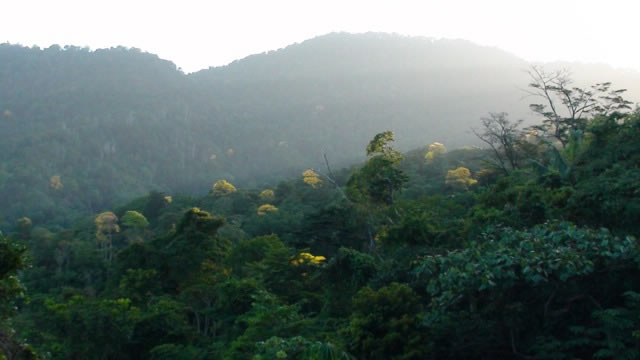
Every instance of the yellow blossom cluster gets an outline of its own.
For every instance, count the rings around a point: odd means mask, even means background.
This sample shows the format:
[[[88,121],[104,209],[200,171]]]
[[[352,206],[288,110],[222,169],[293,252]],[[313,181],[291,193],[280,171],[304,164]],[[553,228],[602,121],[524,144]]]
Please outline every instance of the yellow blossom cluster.
[[[309,185],[315,188],[321,185],[322,181],[317,173],[311,169],[308,169],[302,173],[303,179],[304,182]]]
[[[301,252],[298,256],[291,261],[291,265],[297,266],[306,263],[317,265],[321,264],[321,263],[327,259],[323,256],[315,256],[310,253],[306,252]]]
[[[257,210],[257,214],[260,216],[266,215],[268,213],[273,212],[277,212],[278,210],[278,208],[273,205],[269,204],[264,204],[260,206],[259,206]]]
[[[214,195],[228,195],[237,191],[235,187],[232,184],[225,180],[220,180],[213,184],[212,189]]]
[[[471,177],[471,173],[469,169],[462,167],[456,168],[458,169],[448,171],[446,177],[446,184],[451,185],[455,185],[460,186],[466,189],[466,188],[477,183],[477,181]]]
[[[431,162],[439,155],[446,153],[446,148],[443,144],[438,142],[431,143],[428,147],[427,153],[425,155],[425,160],[429,163]]]

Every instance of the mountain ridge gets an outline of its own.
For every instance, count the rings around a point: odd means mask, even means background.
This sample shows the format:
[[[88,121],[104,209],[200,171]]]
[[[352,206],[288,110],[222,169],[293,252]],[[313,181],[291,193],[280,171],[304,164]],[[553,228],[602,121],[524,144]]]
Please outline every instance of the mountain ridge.
[[[365,158],[361,149],[374,134],[387,129],[395,132],[399,150],[409,150],[438,140],[453,148],[477,142],[468,129],[490,111],[507,111],[515,118],[533,118],[521,91],[528,83],[525,61],[505,52],[459,40],[435,40],[374,33],[356,35],[334,33],[266,53],[253,55],[224,66],[185,75],[175,64],[156,55],[122,47],[92,51],[77,47],[39,49],[0,44],[0,197],[8,204],[0,213],[9,223],[22,216],[32,216],[36,222],[68,223],[79,213],[102,211],[154,189],[172,193],[203,194],[212,183],[222,178],[250,187],[298,175],[306,168],[323,166],[323,153],[327,154],[334,167],[345,166]],[[593,81],[589,65],[577,73],[576,84],[612,81],[617,88],[621,79],[630,85],[640,84],[640,74],[599,71],[600,80]],[[65,187],[56,191],[50,184],[52,176],[59,176]],[[630,99],[637,101],[640,88],[631,88]]]

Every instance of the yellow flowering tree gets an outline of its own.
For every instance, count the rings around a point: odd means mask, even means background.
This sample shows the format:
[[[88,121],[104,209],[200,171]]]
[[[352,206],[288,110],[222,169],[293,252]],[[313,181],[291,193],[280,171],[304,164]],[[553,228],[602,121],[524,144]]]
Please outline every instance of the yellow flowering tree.
[[[269,189],[264,189],[259,195],[260,199],[265,200],[272,200],[275,198],[275,194],[273,190]]]
[[[318,173],[311,169],[308,169],[302,173],[303,178],[303,182],[304,182],[314,188],[319,187],[322,183],[322,181]]]
[[[215,183],[214,183],[212,187],[212,191],[213,195],[219,195],[221,196],[228,195],[237,191],[237,189],[229,182],[225,180],[220,180]]]
[[[120,232],[120,228],[118,224],[118,217],[112,212],[108,211],[100,214],[95,218],[94,222],[96,226],[96,235],[98,250],[102,252],[104,260],[111,261],[113,253],[112,248],[112,234]]]
[[[425,155],[425,160],[429,163],[430,163],[439,155],[446,153],[447,149],[446,148],[443,144],[438,142],[434,142],[428,146],[428,149]]]
[[[446,177],[446,184],[455,186],[460,187],[466,189],[471,186],[477,183],[477,180],[472,178],[470,170],[464,167],[460,167],[456,169],[448,171]]]
[[[269,204],[264,204],[257,208],[257,214],[260,216],[266,215],[267,213],[276,212],[278,211],[278,208],[273,205]]]
[[[323,263],[326,259],[324,256],[315,256],[310,253],[306,252],[300,252],[292,261],[291,259],[291,264],[295,266],[297,266],[307,263],[305,264],[319,265]]]

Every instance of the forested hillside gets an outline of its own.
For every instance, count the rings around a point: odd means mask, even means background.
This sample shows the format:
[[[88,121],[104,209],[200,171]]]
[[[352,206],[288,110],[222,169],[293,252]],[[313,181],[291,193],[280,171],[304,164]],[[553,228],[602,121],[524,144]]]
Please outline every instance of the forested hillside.
[[[502,114],[492,114],[479,122],[476,132],[490,148],[449,149],[440,141],[402,154],[396,148],[392,131],[378,132],[361,151],[367,160],[348,169],[332,169],[330,163],[270,186],[247,188],[219,179],[205,197],[183,197],[155,192],[118,207],[77,220],[73,226],[52,232],[22,217],[8,237],[0,236],[0,280],[2,303],[0,310],[0,349],[11,359],[374,359],[568,359],[583,358],[634,359],[640,355],[640,244],[640,189],[640,112],[613,89],[589,101],[576,89],[566,92],[552,80],[549,86],[537,87],[556,95],[569,94],[568,107],[589,107],[584,116],[559,116],[547,107],[536,107],[543,116],[529,129]],[[541,72],[542,79],[562,79],[563,74]]]
[[[490,111],[508,111],[515,117],[532,117],[521,91],[527,84],[526,63],[497,49],[482,47],[463,41],[404,37],[382,34],[330,34],[268,53],[251,56],[222,67],[185,75],[172,63],[135,49],[116,48],[92,51],[75,47],[28,48],[6,44],[0,45],[0,169],[1,229],[8,230],[24,215],[37,224],[69,226],[77,216],[103,211],[155,189],[171,193],[203,195],[215,180],[223,178],[243,186],[255,186],[298,175],[305,168],[322,166],[325,152],[335,168],[363,160],[361,150],[380,128],[395,131],[399,149],[406,150],[441,140],[453,147],[479,143],[468,129]],[[639,74],[586,65],[575,69],[576,84],[612,81],[617,87],[628,88],[627,98],[638,99]]]

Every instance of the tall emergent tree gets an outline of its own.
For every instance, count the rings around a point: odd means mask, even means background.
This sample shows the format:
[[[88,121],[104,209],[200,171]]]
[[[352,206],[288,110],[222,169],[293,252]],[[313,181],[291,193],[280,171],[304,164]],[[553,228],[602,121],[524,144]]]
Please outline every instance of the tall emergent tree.
[[[567,70],[561,70],[550,72],[539,66],[533,65],[529,71],[531,82],[528,86],[530,90],[525,91],[530,95],[542,99],[542,103],[536,103],[530,104],[530,109],[543,117],[543,123],[532,127],[533,129],[541,131],[543,136],[548,136],[559,142],[563,149],[568,144],[570,133],[575,130],[584,130],[588,117],[600,114],[604,115],[631,110],[632,102],[625,100],[622,96],[626,89],[611,90],[611,82],[598,83],[587,89],[572,86],[572,80],[570,74]]]
[[[129,234],[126,234],[130,241],[142,241],[144,229],[149,226],[149,222],[144,215],[137,211],[129,210],[122,217],[121,221],[122,225],[128,229]]]
[[[102,252],[104,260],[111,262],[113,258],[113,233],[117,233],[120,232],[120,228],[118,224],[118,217],[111,211],[100,213],[94,220],[96,227],[96,235],[98,250]]]
[[[408,178],[398,166],[403,156],[390,145],[394,140],[392,131],[386,131],[376,135],[371,141],[366,148],[368,159],[365,165],[358,171],[352,175],[347,184],[347,188],[349,197],[360,211],[366,218],[369,241],[369,248],[373,249],[375,245],[374,240],[376,217],[380,209],[383,209],[394,203],[396,195]]]
[[[394,140],[392,131],[386,131],[375,135],[366,148],[368,160],[362,169],[352,176],[347,185],[352,195],[356,197],[364,197],[374,203],[388,205],[394,202],[396,193],[407,180],[407,176],[397,167],[402,159],[401,153],[395,150],[392,146]]]

